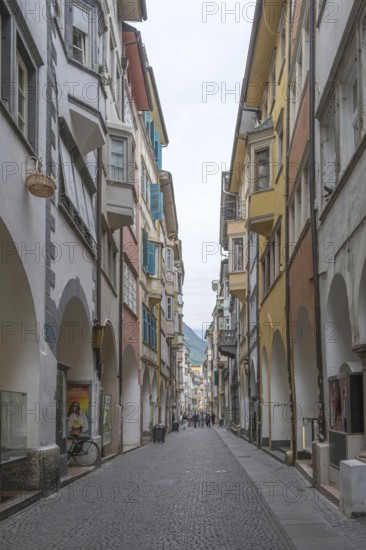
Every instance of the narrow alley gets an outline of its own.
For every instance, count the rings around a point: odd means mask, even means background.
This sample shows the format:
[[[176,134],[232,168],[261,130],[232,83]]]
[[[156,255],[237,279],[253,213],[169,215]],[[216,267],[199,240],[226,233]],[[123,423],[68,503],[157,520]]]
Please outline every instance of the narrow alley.
[[[102,467],[0,524],[1,550],[49,550],[94,550],[201,550],[246,549],[254,550],[321,549],[330,548],[334,550],[365,549],[366,523],[355,519],[347,520],[336,506],[312,488],[296,470],[281,464],[265,453],[224,429],[213,427],[181,430],[168,435],[164,443],[152,443],[107,462]]]

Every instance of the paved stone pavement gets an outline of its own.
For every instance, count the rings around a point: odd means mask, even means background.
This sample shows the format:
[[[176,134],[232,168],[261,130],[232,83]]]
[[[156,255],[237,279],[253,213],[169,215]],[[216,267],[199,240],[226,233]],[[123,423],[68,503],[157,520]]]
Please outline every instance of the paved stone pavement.
[[[252,550],[323,549],[342,550],[366,548],[366,526],[356,520],[345,520],[335,506],[322,497],[306,500],[306,483],[294,469],[283,466],[264,453],[223,429],[192,428],[168,435],[164,443],[151,444],[114,459],[87,476],[14,516],[0,523],[0,550],[128,550]]]

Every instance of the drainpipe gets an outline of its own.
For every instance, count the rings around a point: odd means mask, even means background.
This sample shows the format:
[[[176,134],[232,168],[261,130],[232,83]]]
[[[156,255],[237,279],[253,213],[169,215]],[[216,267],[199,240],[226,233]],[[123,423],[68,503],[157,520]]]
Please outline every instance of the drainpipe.
[[[253,413],[251,403],[251,378],[250,359],[251,355],[250,351],[250,294],[250,259],[248,256],[247,269],[247,286],[248,290],[246,298],[246,302],[247,314],[246,318],[247,320],[247,347],[248,345],[247,354],[248,376],[248,398],[249,420],[249,442],[252,443],[252,428],[253,422],[252,417]],[[248,248],[250,255],[250,244]]]
[[[262,419],[263,415],[262,406],[263,393],[262,376],[262,361],[260,361],[260,336],[259,332],[260,320],[258,303],[259,289],[259,237],[260,236],[256,235],[255,259],[256,263],[256,342],[255,344],[257,348],[258,373],[259,381],[259,396],[258,419],[258,424],[257,445],[260,450],[262,447]]]
[[[160,392],[161,370],[161,303],[159,300],[158,305],[158,331],[157,336],[158,352],[157,356],[158,366],[158,377],[157,398],[157,403],[159,406],[159,411],[160,409],[160,396],[161,398]],[[161,413],[160,415],[159,422],[161,421]]]
[[[101,223],[102,179],[102,152],[101,148],[98,148],[97,153],[97,196],[96,207],[97,221],[96,236],[97,240],[96,277],[96,311],[97,325],[102,325],[101,312],[101,273],[102,251],[102,241],[101,236],[102,232]],[[96,369],[99,382],[101,381],[102,371],[101,349],[97,348],[95,351]],[[101,437],[103,436],[102,429],[101,415],[99,415],[99,428],[98,432]],[[99,399],[101,399],[101,392],[99,387]]]
[[[292,464],[294,466],[297,454],[296,437],[296,402],[293,367],[291,359],[290,330],[290,297],[289,274],[289,209],[288,205],[289,189],[289,145],[290,141],[289,137],[290,129],[290,112],[288,99],[290,94],[290,84],[291,46],[291,36],[292,18],[291,14],[292,8],[292,0],[289,0],[288,5],[289,14],[288,21],[288,40],[287,93],[286,132],[286,168],[285,191],[285,240],[286,244],[285,249],[285,276],[286,296],[285,300],[286,324],[286,348],[290,403],[291,425],[292,459]]]
[[[315,4],[314,0],[310,0],[310,25],[309,23],[310,37],[309,74],[309,84],[310,88],[309,93],[309,189],[311,209],[312,255],[313,270],[315,319],[316,359],[318,375],[319,417],[318,421],[319,425],[319,440],[324,442],[326,433],[324,407],[324,390],[322,360],[321,331],[320,299],[319,278],[317,217],[315,207],[315,200],[316,196],[315,187]]]
[[[121,409],[120,441],[120,453],[124,452],[123,451],[123,413],[122,390],[123,385],[122,370],[123,360],[122,362],[123,354],[123,228],[121,228],[119,232],[120,238],[119,261],[119,305],[118,328],[118,338],[119,348],[118,352],[119,358],[118,370],[119,386],[119,398]]]

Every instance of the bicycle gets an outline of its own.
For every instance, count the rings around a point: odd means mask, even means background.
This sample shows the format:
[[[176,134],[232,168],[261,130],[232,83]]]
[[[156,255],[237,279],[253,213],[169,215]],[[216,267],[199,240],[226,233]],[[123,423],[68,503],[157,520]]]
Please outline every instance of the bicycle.
[[[68,456],[68,463],[72,457],[79,466],[92,466],[96,464],[99,460],[100,456],[100,451],[98,445],[93,441],[87,438],[80,436],[71,436],[72,442],[70,448],[67,452]]]

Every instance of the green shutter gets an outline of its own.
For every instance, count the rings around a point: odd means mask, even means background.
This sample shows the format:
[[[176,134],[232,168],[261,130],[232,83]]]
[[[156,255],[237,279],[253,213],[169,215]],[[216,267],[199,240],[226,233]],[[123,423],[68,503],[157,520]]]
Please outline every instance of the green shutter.
[[[155,251],[156,247],[155,243],[151,242],[148,242],[148,260],[147,267],[146,271],[151,275],[155,275]]]
[[[160,185],[155,183],[150,185],[150,211],[152,216],[154,220],[163,220],[163,194],[160,190]]]
[[[149,126],[149,135],[152,146],[154,146],[155,130],[155,128],[154,121],[150,121]]]
[[[214,372],[214,385],[217,386],[219,385],[219,372],[220,371],[216,370]]]
[[[148,233],[144,231],[142,233],[142,264],[144,269],[146,270],[148,265]]]

